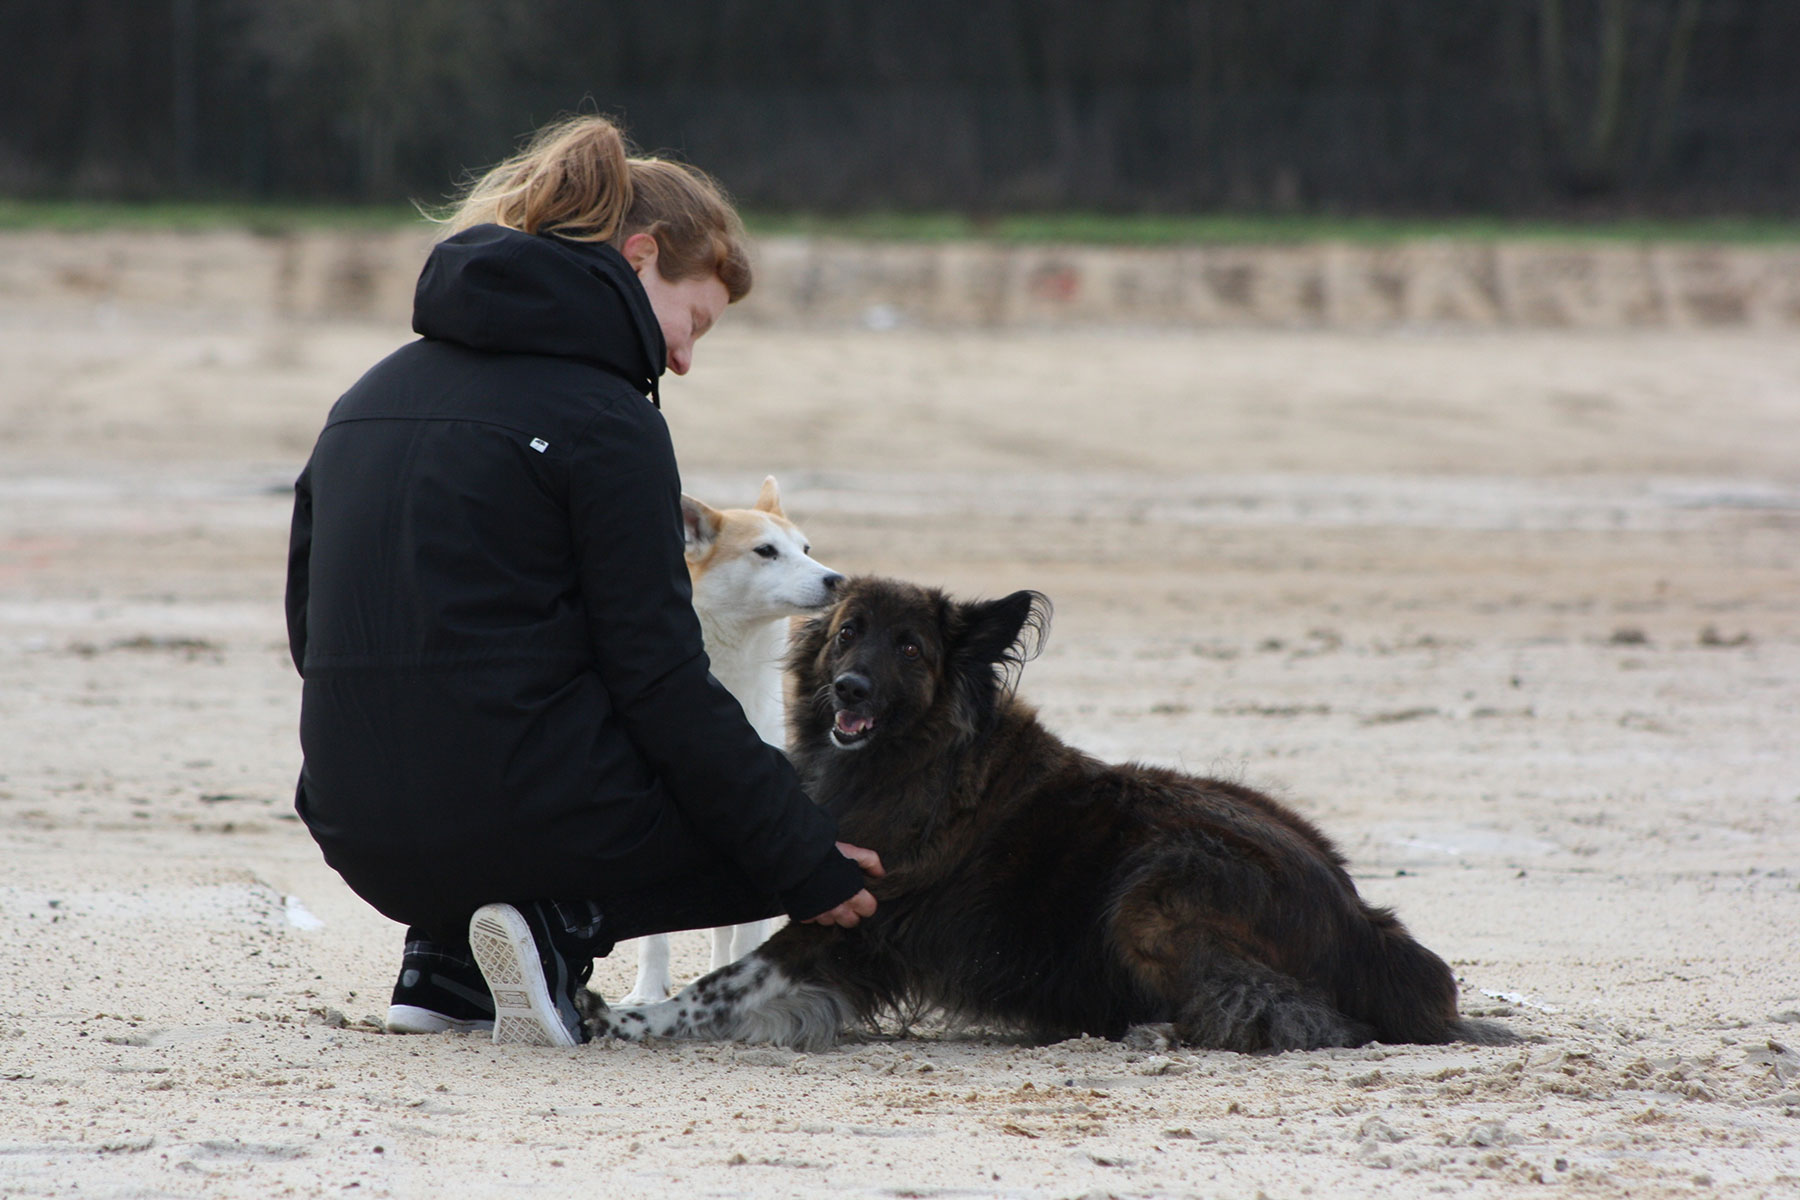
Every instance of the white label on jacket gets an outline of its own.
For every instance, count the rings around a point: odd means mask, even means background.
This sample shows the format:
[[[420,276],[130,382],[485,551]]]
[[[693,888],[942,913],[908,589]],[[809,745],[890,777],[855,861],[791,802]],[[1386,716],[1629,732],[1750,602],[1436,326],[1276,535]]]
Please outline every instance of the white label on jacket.
[[[544,439],[540,437],[534,437],[529,444],[532,449],[541,453],[547,450],[549,443]]]

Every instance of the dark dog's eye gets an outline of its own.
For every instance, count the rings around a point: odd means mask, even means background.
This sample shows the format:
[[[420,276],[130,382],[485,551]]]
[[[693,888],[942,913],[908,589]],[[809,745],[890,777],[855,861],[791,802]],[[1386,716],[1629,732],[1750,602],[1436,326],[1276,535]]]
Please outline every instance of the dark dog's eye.
[[[916,660],[920,658],[922,653],[920,646],[916,643],[908,641],[902,641],[898,647],[899,653],[908,660]]]
[[[763,559],[773,560],[779,557],[779,552],[776,547],[770,544],[763,544],[755,547],[754,552]]]
[[[847,644],[856,638],[856,630],[852,624],[847,623],[841,627],[836,636],[836,641],[840,644]]]

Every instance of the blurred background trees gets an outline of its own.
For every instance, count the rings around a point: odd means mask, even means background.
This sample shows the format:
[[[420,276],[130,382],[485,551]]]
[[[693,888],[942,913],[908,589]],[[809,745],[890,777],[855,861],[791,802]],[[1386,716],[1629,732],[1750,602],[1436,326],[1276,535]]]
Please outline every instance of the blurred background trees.
[[[1794,212],[1800,186],[1800,1],[1782,0],[910,0],[902,5],[810,0],[5,0],[0,5],[0,193],[21,196],[137,199],[196,197],[438,202],[467,171],[504,157],[523,133],[559,113],[582,109],[621,116],[640,146],[671,150],[716,172],[748,206],[768,210],[948,209],[979,214],[1040,210],[1487,214]]]

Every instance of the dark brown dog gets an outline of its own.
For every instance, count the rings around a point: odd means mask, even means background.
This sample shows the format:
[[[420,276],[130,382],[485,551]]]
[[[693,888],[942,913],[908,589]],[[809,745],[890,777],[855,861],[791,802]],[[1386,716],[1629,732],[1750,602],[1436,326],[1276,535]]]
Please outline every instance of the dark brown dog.
[[[850,1020],[927,1008],[1053,1040],[1086,1033],[1118,1038],[1137,1025],[1164,1025],[1184,1044],[1244,1051],[1301,1049],[1369,1042],[1445,1042],[1458,1035],[1455,980],[1444,962],[1413,940],[1391,913],[1362,903],[1337,851],[1314,826],[1268,797],[1236,784],[1151,767],[1102,764],[1057,740],[1008,686],[1044,632],[1048,604],[1034,592],[973,604],[906,583],[862,577],[797,639],[790,661],[799,700],[789,710],[791,751],[812,795],[837,817],[843,839],[881,853],[888,875],[873,885],[880,911],[852,931],[792,923],[751,956],[704,977],[667,1003],[595,1014],[598,1034],[770,1041],[814,1050],[831,1044]]]

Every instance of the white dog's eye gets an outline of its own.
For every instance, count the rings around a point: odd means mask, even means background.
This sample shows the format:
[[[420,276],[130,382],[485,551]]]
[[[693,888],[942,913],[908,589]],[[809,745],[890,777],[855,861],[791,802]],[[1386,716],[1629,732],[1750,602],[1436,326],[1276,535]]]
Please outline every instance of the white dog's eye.
[[[773,560],[779,557],[779,552],[777,548],[770,544],[763,544],[755,547],[754,552],[759,556],[768,560]]]

